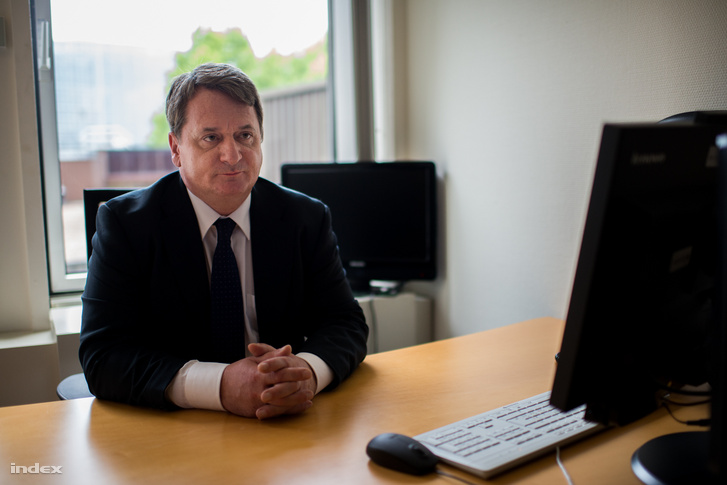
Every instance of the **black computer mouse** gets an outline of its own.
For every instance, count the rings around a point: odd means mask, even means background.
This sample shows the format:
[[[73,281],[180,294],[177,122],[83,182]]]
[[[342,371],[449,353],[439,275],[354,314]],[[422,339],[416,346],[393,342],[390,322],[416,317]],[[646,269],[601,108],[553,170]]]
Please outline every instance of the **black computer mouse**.
[[[423,475],[434,472],[439,460],[431,451],[418,441],[405,435],[393,433],[384,433],[375,437],[368,443],[366,451],[371,460],[381,466],[405,473],[416,475]]]

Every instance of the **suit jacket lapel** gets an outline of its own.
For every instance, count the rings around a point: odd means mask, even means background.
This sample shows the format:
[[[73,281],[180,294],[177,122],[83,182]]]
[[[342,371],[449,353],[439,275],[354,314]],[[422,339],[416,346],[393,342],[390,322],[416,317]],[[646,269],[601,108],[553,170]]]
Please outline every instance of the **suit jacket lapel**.
[[[171,280],[179,285],[180,302],[189,308],[190,316],[199,322],[207,322],[209,318],[210,299],[208,275],[203,246],[195,213],[185,187],[179,177],[179,183],[170,185],[169,193],[165,195],[161,225],[163,250],[167,259],[167,268],[170,272]]]

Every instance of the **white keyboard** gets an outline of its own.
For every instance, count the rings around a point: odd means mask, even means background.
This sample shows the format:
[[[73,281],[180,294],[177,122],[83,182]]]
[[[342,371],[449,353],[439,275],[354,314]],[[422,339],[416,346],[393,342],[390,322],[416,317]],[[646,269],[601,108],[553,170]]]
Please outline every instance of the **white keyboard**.
[[[488,478],[579,439],[603,429],[602,425],[583,420],[586,407],[582,406],[567,412],[562,412],[549,404],[550,392],[546,392],[419,435],[414,437],[445,462],[483,478]]]

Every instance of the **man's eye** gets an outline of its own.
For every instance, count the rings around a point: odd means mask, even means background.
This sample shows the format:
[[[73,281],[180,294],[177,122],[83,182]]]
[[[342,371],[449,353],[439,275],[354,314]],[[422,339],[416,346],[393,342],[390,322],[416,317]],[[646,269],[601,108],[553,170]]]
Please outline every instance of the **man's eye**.
[[[217,140],[218,139],[216,135],[207,135],[203,137],[203,141],[209,142],[213,142]]]

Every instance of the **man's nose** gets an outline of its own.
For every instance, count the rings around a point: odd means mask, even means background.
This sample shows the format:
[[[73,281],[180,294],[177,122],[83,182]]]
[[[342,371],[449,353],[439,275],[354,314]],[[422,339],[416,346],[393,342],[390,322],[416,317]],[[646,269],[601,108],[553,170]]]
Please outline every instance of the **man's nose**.
[[[241,152],[239,144],[235,141],[233,137],[228,137],[222,141],[219,147],[220,160],[225,163],[233,165],[237,163],[241,157]]]

